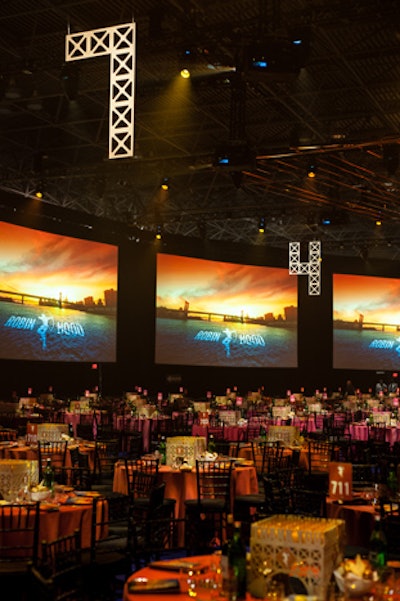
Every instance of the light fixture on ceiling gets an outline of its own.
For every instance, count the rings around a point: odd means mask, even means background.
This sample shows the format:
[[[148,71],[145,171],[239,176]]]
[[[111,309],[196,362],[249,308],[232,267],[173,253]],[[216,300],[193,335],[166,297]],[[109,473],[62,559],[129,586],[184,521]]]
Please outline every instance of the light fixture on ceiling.
[[[261,217],[259,220],[258,228],[258,232],[260,233],[264,233],[265,231],[265,217]]]
[[[189,79],[191,76],[191,74],[188,68],[187,67],[183,67],[180,72],[180,76],[184,79]]]
[[[168,177],[164,177],[161,184],[161,189],[165,191],[168,191],[169,189],[169,179]]]
[[[307,171],[306,171],[308,179],[309,178],[315,178],[316,176],[317,168],[315,163],[310,163],[307,167]]]
[[[42,181],[35,186],[34,193],[34,197],[38,199],[43,199],[44,195],[44,187]]]

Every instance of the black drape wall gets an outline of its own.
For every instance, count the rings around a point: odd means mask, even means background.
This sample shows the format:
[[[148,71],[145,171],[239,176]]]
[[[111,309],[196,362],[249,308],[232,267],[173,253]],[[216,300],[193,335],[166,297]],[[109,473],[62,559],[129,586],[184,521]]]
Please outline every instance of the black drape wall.
[[[215,260],[283,267],[288,267],[288,251],[268,248],[268,233],[266,246],[247,247],[225,242],[212,242],[199,239],[166,238],[156,243],[149,234],[138,241],[127,226],[54,207],[37,207],[18,199],[7,197],[0,219],[69,236],[86,238],[118,245],[119,257],[117,348],[117,362],[99,365],[94,370],[92,364],[14,361],[1,360],[0,394],[3,399],[11,397],[13,390],[20,396],[26,396],[28,387],[32,387],[34,395],[47,391],[51,385],[56,394],[63,397],[76,397],[99,385],[103,395],[118,395],[139,385],[148,390],[154,397],[158,391],[175,393],[181,386],[196,398],[204,397],[209,389],[216,394],[223,394],[226,388],[237,386],[242,393],[262,387],[271,395],[285,395],[287,388],[296,391],[303,387],[308,395],[318,389],[335,390],[349,378],[365,392],[376,383],[377,372],[332,370],[332,274],[336,272],[395,277],[400,277],[400,263],[392,261],[366,261],[356,258],[325,256],[322,240],[321,291],[320,296],[309,296],[307,276],[298,276],[298,369],[238,369],[154,364],[156,261],[157,251]],[[308,249],[305,244],[303,259],[307,260]],[[88,220],[91,225],[91,230],[84,226]]]

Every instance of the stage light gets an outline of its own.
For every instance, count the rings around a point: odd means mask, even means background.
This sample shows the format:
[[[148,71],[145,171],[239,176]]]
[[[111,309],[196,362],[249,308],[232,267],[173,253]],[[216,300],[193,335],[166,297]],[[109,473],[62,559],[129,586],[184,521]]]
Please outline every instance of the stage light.
[[[228,141],[217,148],[213,160],[213,166],[231,169],[235,171],[239,171],[253,168],[255,163],[255,152],[251,149],[246,141]]]
[[[377,219],[376,217],[375,224],[377,226],[381,226],[382,224],[382,220],[379,216]]]
[[[180,76],[184,79],[189,79],[191,76],[190,71],[186,68],[182,68],[180,72]]]
[[[157,240],[161,240],[162,238],[162,226],[160,225],[158,225],[156,230],[156,234],[155,236]]]
[[[168,191],[169,187],[169,178],[165,177],[166,178],[163,178],[161,185],[161,189],[165,191]]]
[[[261,217],[259,221],[258,228],[259,233],[264,233],[265,231],[265,217]]]
[[[311,178],[315,178],[316,176],[317,167],[316,167],[315,163],[310,163],[307,168],[307,177]]]
[[[41,184],[39,184],[35,187],[34,192],[34,196],[39,199],[42,199],[44,195],[43,185]]]

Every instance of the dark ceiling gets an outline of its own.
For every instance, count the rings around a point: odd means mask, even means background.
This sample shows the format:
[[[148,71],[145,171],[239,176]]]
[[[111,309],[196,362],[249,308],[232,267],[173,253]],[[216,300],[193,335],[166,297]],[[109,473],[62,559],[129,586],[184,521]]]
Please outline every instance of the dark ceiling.
[[[285,248],[289,241],[322,240],[323,252],[337,255],[400,259],[400,170],[398,163],[400,136],[400,8],[397,0],[180,0],[15,0],[0,3],[0,189],[29,198],[40,182],[45,188],[44,202],[121,222],[133,238],[142,230],[153,233],[160,224],[168,234]],[[61,77],[64,64],[66,34],[126,23],[136,21],[135,149],[133,158],[108,159],[109,58],[99,57],[75,63],[79,79],[76,89],[67,88]],[[182,59],[187,48],[191,51],[192,78],[176,83]],[[234,165],[218,167],[215,158],[221,146],[228,150]],[[249,59],[255,56],[268,57],[268,68],[255,69]],[[306,168],[311,161],[318,170],[313,180],[306,177]],[[169,177],[169,192],[160,194],[160,182]],[[265,217],[265,235],[258,234],[259,218]],[[299,35],[304,42],[300,50],[291,44]],[[322,223],[327,216],[331,225]]]

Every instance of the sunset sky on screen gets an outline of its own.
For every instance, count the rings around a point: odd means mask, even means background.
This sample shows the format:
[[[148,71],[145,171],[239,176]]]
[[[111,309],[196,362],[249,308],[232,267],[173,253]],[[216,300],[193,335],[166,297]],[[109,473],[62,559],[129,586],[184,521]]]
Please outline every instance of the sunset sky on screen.
[[[348,321],[358,320],[360,315],[364,315],[364,321],[391,324],[400,324],[400,279],[355,275],[333,274],[333,320],[338,319]]]
[[[24,293],[58,299],[61,292],[62,298],[75,303],[91,295],[96,302],[100,297],[104,301],[104,291],[110,289],[117,290],[117,264],[118,250],[117,246],[53,234],[0,221],[0,288],[7,291]]]
[[[281,268],[253,266],[206,260],[159,253],[157,257],[157,306],[178,309],[184,306],[185,301],[189,301],[191,310],[225,313],[232,315],[242,315],[254,318],[271,312],[276,317],[284,314],[284,307],[297,306],[297,276],[290,276],[287,269]]]

